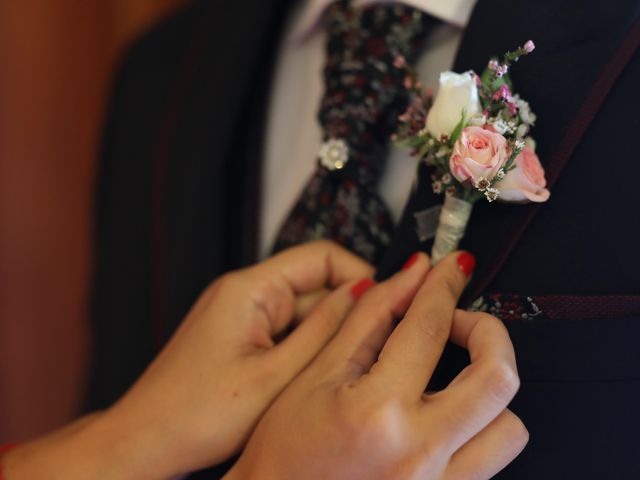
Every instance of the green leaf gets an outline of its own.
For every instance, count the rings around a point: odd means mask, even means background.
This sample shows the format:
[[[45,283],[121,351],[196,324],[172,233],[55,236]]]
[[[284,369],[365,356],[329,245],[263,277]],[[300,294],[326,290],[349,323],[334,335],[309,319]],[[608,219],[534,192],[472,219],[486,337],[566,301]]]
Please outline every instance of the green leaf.
[[[521,152],[521,150],[517,149],[513,149],[512,153],[511,154],[504,167],[505,173],[506,173],[515,168],[514,162],[517,157]]]
[[[426,142],[420,147],[419,152],[420,157],[424,157],[430,151],[432,147],[430,146],[429,146],[428,142]]]
[[[483,86],[488,89],[494,92],[502,85],[506,83],[509,87],[512,92],[513,90],[513,86],[512,81],[508,73],[501,77],[496,77],[495,73],[487,67],[483,72],[481,76],[481,81]]]
[[[492,71],[487,67],[486,67],[481,75],[481,81],[482,85],[486,88],[489,88],[492,76],[494,76]]]
[[[407,139],[406,144],[408,147],[413,148],[419,147],[426,140],[420,136],[415,136],[415,137]]]
[[[467,123],[466,119],[467,113],[466,107],[463,108],[460,121],[455,128],[450,137],[450,145],[453,146],[460,136],[463,129],[466,127]]]

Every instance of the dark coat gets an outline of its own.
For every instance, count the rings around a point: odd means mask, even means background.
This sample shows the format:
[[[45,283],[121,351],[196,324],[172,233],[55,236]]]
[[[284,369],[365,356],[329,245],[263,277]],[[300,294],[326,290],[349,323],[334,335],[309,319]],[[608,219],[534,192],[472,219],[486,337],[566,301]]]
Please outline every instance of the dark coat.
[[[537,46],[535,53],[519,62],[511,72],[518,93],[528,100],[539,117],[534,132],[540,157],[553,184],[551,200],[542,206],[477,205],[463,245],[478,257],[478,268],[466,296],[466,303],[486,291],[544,297],[566,307],[566,313],[550,320],[507,322],[516,350],[523,387],[510,407],[523,419],[532,437],[523,454],[497,478],[513,479],[598,478],[640,478],[640,279],[640,201],[640,149],[640,56],[635,49],[640,39],[639,0],[480,0],[466,29],[454,70],[482,70],[488,58],[533,38]],[[189,309],[199,292],[217,275],[255,260],[264,115],[274,60],[289,0],[244,2],[236,0],[196,1],[143,36],[129,51],[117,75],[106,132],[98,186],[97,255],[94,302],[95,354],[88,407],[101,408],[116,400],[140,374]],[[446,382],[461,366],[465,355],[451,349],[441,367],[439,383]],[[416,241],[390,254],[380,268],[390,273],[416,248],[425,248]],[[427,193],[419,202],[433,202]]]

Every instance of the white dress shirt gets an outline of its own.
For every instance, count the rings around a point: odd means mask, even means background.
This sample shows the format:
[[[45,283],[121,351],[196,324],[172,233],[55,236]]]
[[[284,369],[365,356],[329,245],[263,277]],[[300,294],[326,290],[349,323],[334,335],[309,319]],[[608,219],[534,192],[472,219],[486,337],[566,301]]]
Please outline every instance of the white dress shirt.
[[[322,132],[316,116],[323,91],[322,70],[325,58],[325,33],[318,25],[325,9],[334,0],[307,0],[301,2],[290,18],[280,47],[268,112],[261,198],[260,255],[262,259],[267,256],[280,227],[317,165],[316,158],[322,142]],[[476,0],[403,0],[401,1],[441,19],[445,22],[436,28],[427,39],[424,54],[420,57],[416,66],[419,77],[424,85],[437,87],[439,72],[451,69],[461,37]],[[393,218],[397,221],[405,204],[416,169],[416,160],[405,151],[391,146],[387,165],[379,186],[379,192],[389,207]],[[364,5],[377,0],[354,0],[354,5]]]

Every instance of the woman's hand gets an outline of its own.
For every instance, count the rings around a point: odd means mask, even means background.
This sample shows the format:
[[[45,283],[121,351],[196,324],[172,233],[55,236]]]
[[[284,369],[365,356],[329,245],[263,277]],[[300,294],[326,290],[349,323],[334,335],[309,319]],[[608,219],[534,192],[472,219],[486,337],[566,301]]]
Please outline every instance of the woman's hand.
[[[17,449],[6,456],[5,468],[8,479],[35,478],[122,478],[141,479],[166,478],[223,461],[239,451],[262,414],[282,390],[316,355],[335,333],[360,292],[373,282],[364,282],[352,292],[356,281],[372,276],[373,270],[368,264],[332,243],[321,241],[290,249],[258,265],[225,275],[211,285],[199,299],[165,348],[131,390],[111,408],[55,435]],[[297,317],[306,318],[287,335]]]
[[[241,457],[228,476],[228,480],[315,479],[327,480],[340,479],[487,479],[502,469],[524,448],[529,436],[521,421],[506,408],[519,386],[513,349],[505,327],[490,315],[453,310],[465,285],[471,257],[466,254],[452,254],[441,261],[428,275],[424,283],[413,298],[428,269],[428,259],[421,254],[412,267],[397,274],[390,280],[370,289],[353,309],[339,332],[315,360],[282,394],[261,420]],[[423,394],[449,337],[470,352],[471,362],[445,390],[431,394]],[[404,316],[393,332],[394,320]]]

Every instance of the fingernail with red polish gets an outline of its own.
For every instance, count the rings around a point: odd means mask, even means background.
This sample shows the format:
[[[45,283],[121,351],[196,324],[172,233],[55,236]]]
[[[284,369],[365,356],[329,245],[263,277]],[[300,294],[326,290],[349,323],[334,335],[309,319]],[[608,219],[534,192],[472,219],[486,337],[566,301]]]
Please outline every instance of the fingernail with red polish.
[[[476,261],[474,256],[466,252],[462,252],[462,253],[458,255],[457,260],[458,265],[460,269],[467,277],[471,275],[474,270],[476,265]]]
[[[351,294],[354,299],[358,299],[370,288],[377,283],[372,279],[367,278],[360,281],[351,288]]]
[[[418,259],[419,258],[419,254],[418,253],[414,253],[413,256],[412,254],[403,266],[402,269],[405,270],[409,269]]]

